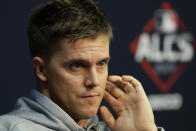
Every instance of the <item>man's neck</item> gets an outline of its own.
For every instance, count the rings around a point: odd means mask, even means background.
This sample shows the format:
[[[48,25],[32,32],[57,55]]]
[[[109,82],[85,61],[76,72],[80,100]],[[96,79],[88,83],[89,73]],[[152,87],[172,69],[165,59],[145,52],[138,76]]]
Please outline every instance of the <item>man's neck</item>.
[[[80,120],[76,123],[81,127],[85,127],[87,120],[85,119],[81,120]]]

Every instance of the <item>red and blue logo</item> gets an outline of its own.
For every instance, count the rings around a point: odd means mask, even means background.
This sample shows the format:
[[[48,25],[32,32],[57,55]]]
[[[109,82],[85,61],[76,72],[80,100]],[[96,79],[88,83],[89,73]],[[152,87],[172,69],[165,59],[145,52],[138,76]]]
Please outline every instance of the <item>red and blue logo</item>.
[[[172,8],[171,4],[167,2],[163,2],[161,5],[161,8],[155,11],[153,16],[147,23],[144,27],[141,33],[137,36],[135,38],[130,44],[130,51],[134,56],[136,62],[141,64],[142,67],[145,71],[162,93],[167,93],[172,87],[178,78],[180,77],[187,66],[193,59],[194,55],[195,45],[194,39],[192,35],[188,30],[184,23],[179,17],[178,13]]]

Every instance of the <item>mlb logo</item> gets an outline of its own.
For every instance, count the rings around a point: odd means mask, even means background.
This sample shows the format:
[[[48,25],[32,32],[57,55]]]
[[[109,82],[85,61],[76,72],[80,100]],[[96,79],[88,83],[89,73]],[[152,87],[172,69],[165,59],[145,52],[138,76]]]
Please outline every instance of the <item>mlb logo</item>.
[[[177,14],[174,10],[166,9],[168,10],[161,9],[156,11],[154,16],[155,18],[156,23],[155,24],[155,30],[160,33],[165,34],[173,33],[177,31],[178,27],[178,18]]]

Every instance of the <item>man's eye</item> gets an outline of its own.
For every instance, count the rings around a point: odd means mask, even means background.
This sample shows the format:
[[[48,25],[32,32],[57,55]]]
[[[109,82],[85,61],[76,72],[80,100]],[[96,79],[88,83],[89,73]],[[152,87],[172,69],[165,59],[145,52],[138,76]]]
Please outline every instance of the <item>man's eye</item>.
[[[79,63],[74,63],[76,64],[71,64],[70,68],[73,70],[77,70],[83,67],[83,65]]]
[[[82,66],[79,64],[74,64],[73,67],[76,68],[80,68]]]
[[[107,63],[104,61],[103,61],[99,63],[99,66],[103,66]]]

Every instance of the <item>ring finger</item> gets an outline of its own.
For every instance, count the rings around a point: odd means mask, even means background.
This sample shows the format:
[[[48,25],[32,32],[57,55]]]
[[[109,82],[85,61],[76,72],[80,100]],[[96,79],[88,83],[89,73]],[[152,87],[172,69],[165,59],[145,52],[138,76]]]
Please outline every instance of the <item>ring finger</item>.
[[[136,92],[135,88],[134,87],[131,83],[128,82],[123,80],[118,80],[116,83],[122,87],[125,91],[127,93]]]
[[[107,83],[106,90],[111,93],[112,96],[116,98],[119,98],[124,95],[124,93],[118,86],[113,83],[109,81],[107,81]]]

